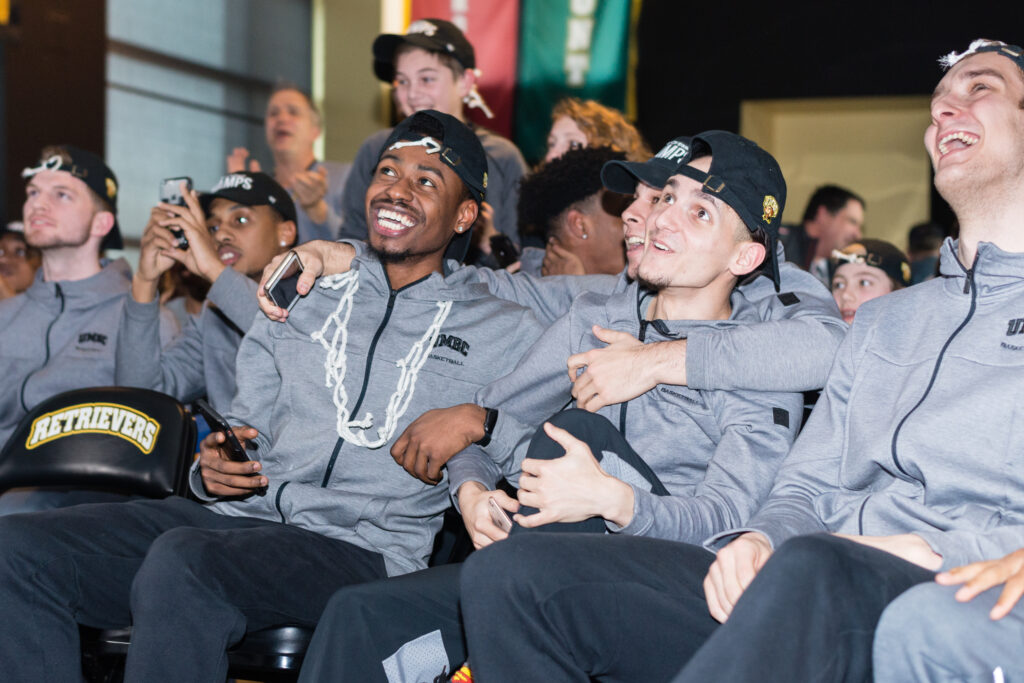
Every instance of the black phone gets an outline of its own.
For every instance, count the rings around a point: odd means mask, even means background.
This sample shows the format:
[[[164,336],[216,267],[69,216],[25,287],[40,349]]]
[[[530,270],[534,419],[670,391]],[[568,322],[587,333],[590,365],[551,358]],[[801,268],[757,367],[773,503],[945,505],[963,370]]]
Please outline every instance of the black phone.
[[[277,306],[289,312],[299,298],[297,290],[297,285],[299,277],[303,270],[302,264],[296,252],[290,251],[268,280],[265,289],[268,298]]]
[[[187,206],[181,191],[181,183],[185,181],[186,187],[186,191],[191,191],[193,187],[193,180],[189,177],[186,176],[182,177],[168,178],[161,181],[160,196],[160,202],[181,206]],[[188,248],[189,244],[182,228],[170,227],[171,232],[176,236],[175,247],[183,250]]]
[[[498,264],[500,268],[506,268],[520,259],[520,253],[514,242],[507,235],[500,234],[490,237],[491,252]]]
[[[228,449],[228,455],[231,460],[238,462],[246,462],[250,460],[244,448],[225,419],[213,409],[205,399],[197,399],[194,404],[213,430],[221,432],[225,435],[225,444]]]

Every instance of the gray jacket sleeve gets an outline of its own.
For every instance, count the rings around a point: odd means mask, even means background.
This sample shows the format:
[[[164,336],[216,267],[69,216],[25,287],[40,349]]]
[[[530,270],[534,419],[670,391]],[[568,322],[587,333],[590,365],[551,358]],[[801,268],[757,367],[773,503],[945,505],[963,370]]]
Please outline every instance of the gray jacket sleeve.
[[[258,435],[254,440],[256,452],[252,459],[259,460],[259,453],[268,451],[274,440],[270,422],[281,384],[281,379],[274,360],[274,340],[271,334],[275,323],[260,315],[241,342],[236,361],[237,392],[230,409],[224,416],[230,426],[248,425],[258,430]],[[190,471],[190,487],[197,497],[206,502],[217,499],[207,494],[203,485],[199,468],[200,461],[197,457]]]
[[[510,237],[514,242],[519,243],[517,215],[520,179],[527,171],[527,166],[519,150],[509,141],[506,145],[502,145],[497,154],[489,154],[489,186],[493,191],[487,191],[486,200],[494,209],[494,226],[500,232]]]
[[[226,268],[213,283],[206,298],[214,304],[241,330],[243,334],[249,330],[260,311],[257,300],[258,282],[231,268]]]
[[[129,295],[123,308],[116,349],[115,378],[116,385],[144,388],[168,394],[183,402],[187,402],[201,395],[204,390],[202,335],[194,318],[190,317],[183,331],[165,351],[160,348],[160,307],[157,301],[143,304],[136,301]]]
[[[568,315],[554,322],[524,355],[512,372],[480,389],[473,400],[477,405],[499,409],[499,415],[490,443],[485,449],[474,444],[453,457],[447,464],[450,489],[454,495],[466,481],[477,481],[491,489],[503,475],[514,482],[518,479],[519,467],[529,442],[537,428],[549,417],[563,408],[571,398],[571,388],[565,360],[571,352],[570,320]]]
[[[936,553],[942,556],[942,571],[981,560],[996,559],[1024,547],[1024,525],[1008,525],[995,528],[982,533],[976,531],[956,529],[946,531],[934,530],[914,531],[915,534],[923,538]]]
[[[479,282],[486,285],[491,293],[498,298],[517,303],[532,310],[536,318],[543,324],[550,324],[567,313],[575,297],[584,292],[591,291],[610,295],[620,284],[621,277],[609,275],[567,275],[540,277],[524,273],[510,273],[505,270],[494,270],[487,268],[466,266],[473,269]]]
[[[609,522],[609,529],[626,534],[639,535],[697,544],[709,536],[744,524],[768,495],[778,468],[798,432],[802,410],[802,395],[793,393],[717,392],[708,397],[723,434],[708,465],[703,481],[696,488],[692,496],[660,496],[634,486],[634,517],[627,526],[620,528]],[[784,419],[779,410],[787,411]]]
[[[691,388],[702,389],[772,391],[806,391],[820,388],[824,385],[837,350],[849,327],[842,320],[833,298],[816,278],[788,263],[782,263],[781,268],[783,292],[777,294],[769,278],[761,277],[740,289],[756,307],[763,324],[743,325],[721,330],[699,330],[689,335],[686,350],[687,383]],[[770,353],[772,362],[763,362],[766,351]]]
[[[764,504],[744,526],[717,534],[705,542],[706,547],[717,548],[729,541],[734,535],[748,531],[760,531],[776,547],[792,536],[829,531],[814,510],[814,500],[819,494],[840,488],[840,470],[848,448],[846,435],[848,402],[855,372],[854,351],[851,337],[847,336],[841,344],[826,385],[806,425],[780,467],[773,489]]]
[[[365,213],[365,198],[379,151],[378,146],[385,141],[377,138],[378,134],[374,134],[365,140],[358,150],[345,184],[341,200],[342,214],[341,237],[360,239],[366,239],[368,232]]]

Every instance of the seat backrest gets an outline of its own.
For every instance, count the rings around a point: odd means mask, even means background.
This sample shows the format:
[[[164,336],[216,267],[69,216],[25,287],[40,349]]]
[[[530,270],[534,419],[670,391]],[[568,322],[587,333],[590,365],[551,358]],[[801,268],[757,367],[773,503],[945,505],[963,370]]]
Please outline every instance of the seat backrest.
[[[187,493],[187,472],[194,454],[196,435],[195,422],[182,404],[172,397],[150,390],[119,387],[96,387],[65,392],[43,401],[24,417],[0,453],[0,491],[25,486],[103,489],[157,498]]]

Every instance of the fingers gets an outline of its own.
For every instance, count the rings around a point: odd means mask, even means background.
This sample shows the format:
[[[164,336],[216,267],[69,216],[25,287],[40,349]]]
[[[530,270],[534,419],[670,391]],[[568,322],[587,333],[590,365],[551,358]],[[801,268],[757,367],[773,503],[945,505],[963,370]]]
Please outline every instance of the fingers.
[[[986,562],[978,562],[959,567],[937,574],[935,578],[936,582],[942,585],[955,585],[967,582],[983,571],[987,564]]]
[[[966,602],[971,600],[979,594],[993,587],[1004,583],[1009,577],[1011,572],[1008,566],[1000,561],[977,563],[983,565],[982,569],[966,582],[955,594],[955,598],[961,602]]]
[[[716,621],[723,623],[727,620],[730,610],[726,606],[722,598],[723,592],[721,588],[721,570],[717,562],[711,565],[703,583],[706,601],[708,606],[709,612]]]
[[[555,522],[556,520],[554,516],[542,510],[530,515],[524,515],[517,513],[513,516],[513,520],[519,525],[525,528],[534,528]]]
[[[521,261],[516,261],[506,266],[505,270],[510,273],[515,273],[520,271],[522,266]]]
[[[516,512],[520,509],[520,504],[518,500],[510,496],[501,490],[495,490],[490,493],[490,497],[503,509],[509,512]]]
[[[261,172],[261,166],[258,160],[254,159],[249,160],[249,172],[256,173]]]
[[[595,324],[592,328],[593,334],[601,341],[610,344],[617,342],[640,342],[637,338],[626,332],[604,328]]]
[[[1018,572],[1009,578],[1000,596],[995,605],[990,612],[990,618],[993,620],[998,620],[1006,616],[1018,602],[1024,592],[1024,574]]]
[[[549,422],[545,422],[543,426],[546,434],[563,448],[568,453],[571,449],[575,448],[581,451],[583,450],[590,451],[589,446],[566,430],[555,426]],[[526,471],[524,466],[523,470]]]

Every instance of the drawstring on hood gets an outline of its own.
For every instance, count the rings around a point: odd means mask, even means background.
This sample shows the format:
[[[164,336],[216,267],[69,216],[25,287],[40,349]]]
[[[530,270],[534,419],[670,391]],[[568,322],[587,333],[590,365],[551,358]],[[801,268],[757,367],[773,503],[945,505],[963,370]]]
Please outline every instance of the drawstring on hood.
[[[395,392],[389,398],[384,425],[377,428],[377,439],[367,438],[365,431],[373,427],[374,415],[368,411],[362,420],[352,420],[348,405],[349,398],[344,386],[347,364],[348,323],[352,312],[354,296],[359,286],[357,269],[345,273],[321,278],[319,282],[320,287],[343,291],[334,313],[327,317],[321,330],[311,335],[312,340],[320,343],[327,353],[324,363],[326,388],[333,389],[332,398],[337,410],[337,434],[345,441],[367,448],[379,448],[388,442],[395,431],[399,420],[405,412],[413,396],[417,377],[429,354],[452,307],[452,301],[437,301],[438,312],[422,338],[413,345],[406,357],[396,362],[400,374]],[[329,343],[327,337],[333,325],[334,329]]]

